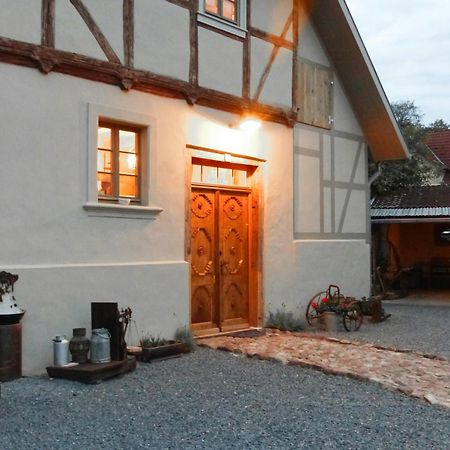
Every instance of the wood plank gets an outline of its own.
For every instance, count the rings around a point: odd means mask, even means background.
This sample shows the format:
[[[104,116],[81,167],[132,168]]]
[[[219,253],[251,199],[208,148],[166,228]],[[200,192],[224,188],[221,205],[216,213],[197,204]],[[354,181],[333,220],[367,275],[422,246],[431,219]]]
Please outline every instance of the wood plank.
[[[194,9],[194,7],[193,5],[194,1],[192,0],[165,0],[168,2],[181,7],[188,9]]]
[[[50,47],[54,48],[55,44],[55,0],[42,0],[41,19],[41,43],[43,46]]]
[[[130,67],[134,67],[134,0],[123,0],[123,34],[124,56],[124,62],[126,66]]]
[[[128,68],[114,63],[55,49],[47,48],[7,38],[0,37],[0,58],[2,62],[40,69],[44,63],[48,65],[48,71],[52,70],[57,72],[95,81],[119,86],[124,88],[123,84],[128,81],[132,82],[133,89],[140,91],[171,98],[187,99],[194,94],[197,104],[225,111],[236,114],[251,113],[259,117],[260,119],[282,124],[292,127],[295,122],[295,114],[290,110],[259,103],[236,96],[214,90],[201,87],[195,87],[184,81],[146,71]]]
[[[270,43],[278,47],[281,47],[291,51],[293,51],[294,47],[294,43],[283,38],[259,29],[254,27],[249,27],[249,29],[251,36],[255,37]]]
[[[106,38],[92,17],[90,13],[81,0],[69,0],[78,12],[99,44],[108,60],[108,61],[116,63],[121,65],[121,62]]]

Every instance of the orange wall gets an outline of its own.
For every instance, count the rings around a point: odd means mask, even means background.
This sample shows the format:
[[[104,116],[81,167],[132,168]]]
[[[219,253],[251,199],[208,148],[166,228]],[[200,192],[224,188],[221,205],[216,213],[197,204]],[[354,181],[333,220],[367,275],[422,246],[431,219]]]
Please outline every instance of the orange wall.
[[[439,246],[435,245],[435,237],[434,224],[430,223],[412,223],[410,224],[390,224],[388,232],[389,239],[396,249],[401,263],[401,267],[407,267],[419,262],[428,262],[434,258],[450,258],[450,245],[446,246]],[[450,223],[448,228],[450,229]]]

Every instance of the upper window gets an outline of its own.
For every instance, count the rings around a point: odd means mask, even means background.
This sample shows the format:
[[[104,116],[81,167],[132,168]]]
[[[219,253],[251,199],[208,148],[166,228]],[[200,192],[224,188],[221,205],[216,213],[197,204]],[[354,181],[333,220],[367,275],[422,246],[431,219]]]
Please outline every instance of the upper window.
[[[99,200],[116,200],[123,198],[135,202],[140,201],[140,182],[139,169],[140,163],[139,140],[139,129],[129,127],[110,123],[100,122],[98,127],[97,144],[97,188]]]
[[[216,15],[224,19],[228,20],[232,22],[237,23],[238,17],[238,4],[237,0],[205,0],[205,12]]]
[[[208,25],[238,36],[242,38],[246,36],[246,0],[199,0],[199,8],[198,21]]]

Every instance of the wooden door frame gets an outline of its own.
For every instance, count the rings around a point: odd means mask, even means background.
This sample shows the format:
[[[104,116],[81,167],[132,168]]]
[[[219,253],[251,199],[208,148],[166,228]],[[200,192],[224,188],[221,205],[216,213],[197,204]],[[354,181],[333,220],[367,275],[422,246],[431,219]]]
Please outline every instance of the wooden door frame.
[[[189,305],[191,305],[192,296],[191,273],[191,215],[192,163],[193,158],[199,159],[213,165],[224,166],[244,167],[251,172],[249,179],[250,183],[249,208],[249,289],[249,322],[251,327],[259,327],[264,325],[263,278],[263,257],[262,253],[263,245],[264,191],[262,172],[265,160],[258,158],[220,150],[190,145],[186,145],[185,167],[185,259],[189,264]],[[218,185],[204,185],[204,187],[213,187],[219,190],[222,188]],[[189,324],[191,324],[191,308],[189,308]]]

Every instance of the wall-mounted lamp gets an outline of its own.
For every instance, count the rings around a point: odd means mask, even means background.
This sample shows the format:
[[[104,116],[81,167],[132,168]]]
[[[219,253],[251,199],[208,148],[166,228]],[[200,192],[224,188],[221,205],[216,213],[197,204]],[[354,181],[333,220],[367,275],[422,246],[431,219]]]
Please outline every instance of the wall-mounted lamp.
[[[250,132],[256,131],[258,129],[262,126],[261,121],[256,118],[255,117],[246,115],[246,116],[241,117],[241,118],[237,124],[235,123],[229,124],[230,128],[238,128],[243,131]]]

